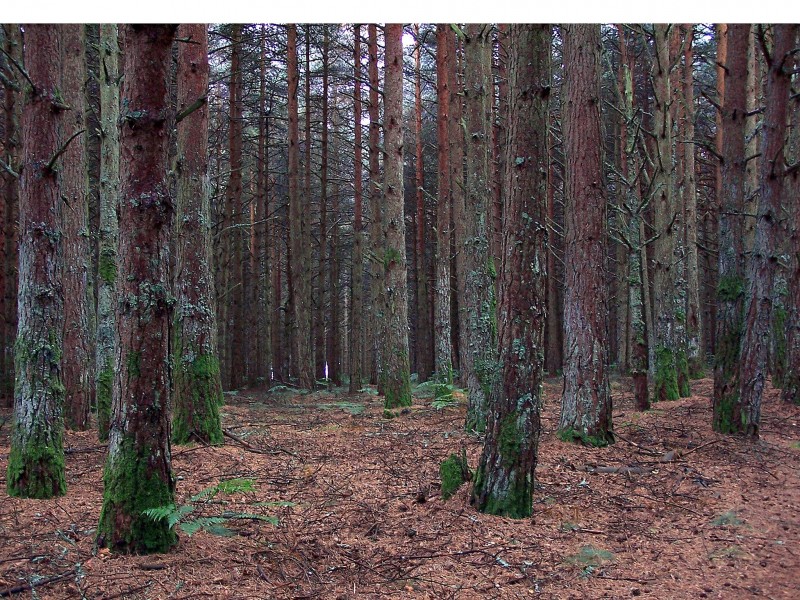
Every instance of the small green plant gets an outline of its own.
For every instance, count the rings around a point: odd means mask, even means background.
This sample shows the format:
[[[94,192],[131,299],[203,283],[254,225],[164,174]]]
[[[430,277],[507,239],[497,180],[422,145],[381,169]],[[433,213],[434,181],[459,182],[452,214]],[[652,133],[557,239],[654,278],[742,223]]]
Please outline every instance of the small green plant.
[[[577,565],[581,565],[594,568],[614,559],[614,555],[612,552],[594,547],[590,546],[583,546],[578,553],[567,557],[566,562]]]
[[[359,415],[363,413],[365,409],[364,405],[359,403],[342,401],[344,402],[326,403],[316,405],[321,410],[325,410],[340,409],[352,415]]]
[[[467,461],[465,448],[462,448],[461,456],[454,453],[440,464],[441,494],[441,499],[446,500],[453,496],[463,483],[471,479],[471,475]]]
[[[255,487],[253,479],[230,479],[209,487],[190,497],[187,503],[181,506],[171,505],[153,508],[143,511],[144,515],[155,521],[166,520],[170,529],[178,526],[189,537],[201,529],[215,535],[226,537],[233,537],[237,533],[224,525],[227,521],[238,519],[248,519],[268,522],[274,525],[278,525],[279,521],[275,516],[231,511],[225,511],[217,516],[201,516],[193,518],[188,518],[200,506],[206,505],[219,494],[230,495],[240,493],[255,492]],[[270,503],[260,503],[256,506],[270,505]],[[273,503],[281,506],[289,504]]]
[[[735,511],[726,511],[711,521],[711,524],[715,526],[739,526],[745,524],[737,515]]]

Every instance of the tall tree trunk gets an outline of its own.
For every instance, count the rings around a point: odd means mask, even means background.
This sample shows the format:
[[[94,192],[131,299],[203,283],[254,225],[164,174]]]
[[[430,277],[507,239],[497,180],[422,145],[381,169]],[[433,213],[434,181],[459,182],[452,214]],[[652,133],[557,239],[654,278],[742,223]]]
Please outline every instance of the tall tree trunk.
[[[176,305],[173,346],[174,407],[173,422],[173,440],[180,444],[198,441],[202,443],[218,444],[223,442],[219,412],[223,399],[219,367],[214,338],[216,324],[212,290],[209,188],[207,169],[208,139],[208,110],[205,99],[208,92],[209,74],[207,24],[180,25],[178,35],[193,42],[179,44],[177,81],[178,109],[186,112],[198,102],[203,104],[177,123],[177,191],[176,222],[177,248],[175,282]]]
[[[509,25],[509,118],[506,142],[511,160],[506,161],[504,181],[503,236],[499,291],[499,338],[501,374],[494,382],[490,394],[487,434],[470,502],[483,512],[519,518],[531,515],[540,424],[541,394],[543,374],[543,338],[546,310],[546,233],[548,162],[547,144],[550,86],[550,25]]]
[[[656,142],[655,164],[653,176],[653,196],[654,226],[657,237],[653,244],[654,269],[653,274],[655,363],[654,400],[674,400],[680,397],[679,382],[679,371],[685,358],[678,343],[675,293],[678,276],[675,259],[677,230],[676,225],[681,220],[677,218],[674,188],[674,166],[672,154],[672,135],[669,40],[671,25],[656,24],[655,29],[655,49],[656,55],[653,67],[655,93],[654,122],[654,134]]]
[[[623,202],[623,211],[628,217],[624,228],[627,245],[627,294],[628,311],[630,327],[628,333],[629,363],[634,389],[634,400],[637,410],[646,410],[650,407],[648,377],[648,349],[647,322],[645,314],[647,293],[646,280],[647,268],[643,236],[645,203],[643,203],[639,175],[642,163],[638,148],[639,139],[637,133],[641,127],[641,115],[634,108],[633,63],[628,52],[623,26],[618,25],[621,54],[623,112],[625,137],[623,153],[622,170],[625,186],[625,198]]]
[[[382,256],[384,271],[385,306],[384,310],[385,334],[381,344],[383,392],[387,409],[411,405],[408,338],[407,280],[403,188],[403,49],[402,44],[403,28],[402,24],[386,24],[385,29],[385,78],[384,83],[385,117],[384,165],[383,242],[384,249]]]
[[[550,376],[554,376],[563,368],[563,330],[562,326],[563,308],[563,280],[559,280],[558,264],[556,252],[560,245],[561,237],[555,226],[555,184],[556,166],[553,157],[553,150],[555,143],[555,134],[551,129],[547,146],[549,158],[547,197],[547,232],[548,236],[547,249],[547,300],[545,346],[545,369]]]
[[[292,347],[292,372],[297,377],[299,386],[304,389],[312,389],[314,385],[314,363],[311,345],[311,290],[310,286],[309,203],[309,197],[301,198],[299,186],[299,140],[298,117],[298,92],[299,74],[297,56],[296,25],[287,25],[288,36],[289,126],[289,163],[288,167],[289,191],[289,212],[292,280],[293,284]]]
[[[451,293],[451,330],[454,366],[459,372],[460,385],[464,386],[466,381],[462,355],[464,345],[460,336],[464,326],[463,301],[466,291],[463,278],[465,254],[460,251],[465,239],[465,193],[464,180],[465,158],[465,131],[462,121],[464,112],[463,99],[463,59],[458,55],[461,48],[459,36],[451,35],[448,42],[448,49],[451,57],[449,74],[450,92],[450,116],[448,124],[449,148],[450,153],[451,227],[451,290],[456,294]]]
[[[64,347],[69,350],[62,356],[62,373],[65,390],[65,423],[68,428],[82,431],[88,428],[92,379],[89,331],[89,297],[87,293],[87,280],[91,262],[89,239],[88,208],[88,174],[86,156],[85,84],[87,75],[85,56],[85,38],[83,25],[74,24],[61,26],[61,49],[63,54],[61,84],[64,100],[70,108],[62,124],[61,139],[67,140],[76,135],[66,148],[62,157],[63,163],[59,171],[61,194],[68,207],[62,212],[64,244]]]
[[[98,270],[96,356],[95,354],[96,374],[95,380],[99,439],[105,441],[108,437],[114,375],[116,316],[115,287],[117,276],[118,210],[120,175],[119,150],[120,53],[117,24],[100,26],[100,103],[101,110],[100,195]]]
[[[329,113],[328,103],[329,85],[329,74],[328,53],[329,39],[327,27],[323,25],[324,31],[322,53],[322,67],[323,71],[322,108],[320,188],[320,228],[319,241],[320,245],[318,285],[320,290],[317,295],[319,332],[317,356],[322,377],[333,381],[333,366],[330,354],[333,343],[333,331],[331,318],[333,311],[333,299],[331,287],[331,276],[332,266],[330,241],[328,237],[328,200],[328,181],[329,147],[328,139]],[[336,222],[334,217],[333,221],[334,227]]]
[[[462,359],[461,369],[468,393],[466,430],[483,432],[486,427],[487,411],[486,398],[497,375],[496,339],[497,335],[494,262],[490,253],[491,223],[491,186],[490,153],[493,88],[491,73],[491,26],[487,24],[471,24],[466,26],[465,47],[465,92],[467,153],[466,186],[463,240],[459,240],[458,252],[464,255],[463,268],[459,273],[467,292],[460,297],[464,305],[461,333]]]
[[[268,384],[272,378],[273,360],[271,338],[273,326],[277,327],[277,323],[272,324],[272,296],[270,292],[270,271],[269,238],[271,231],[269,205],[269,154],[267,144],[269,133],[268,113],[266,103],[266,77],[267,65],[266,42],[266,25],[262,24],[260,32],[259,89],[259,111],[257,185],[257,224],[256,232],[257,292],[256,296],[258,340],[256,360],[257,364],[256,375],[261,382]],[[270,96],[270,113],[272,100]]]
[[[564,385],[559,429],[562,438],[600,446],[614,441],[612,427],[611,399],[608,375],[608,292],[605,279],[606,241],[606,204],[603,194],[602,177],[599,85],[600,77],[600,27],[596,25],[564,25],[564,96],[563,119],[566,173],[565,200],[565,305],[564,318],[565,346]]]
[[[740,350],[743,331],[743,309],[745,285],[745,250],[743,236],[744,231],[745,165],[746,84],[748,71],[747,52],[749,25],[731,24],[726,27],[726,61],[723,109],[721,113],[721,136],[723,140],[721,170],[718,267],[719,271],[719,285],[717,293],[717,307],[713,407],[713,427],[716,432],[731,433],[740,431],[739,417],[740,379]]]
[[[137,553],[164,552],[176,543],[176,534],[166,520],[153,520],[142,513],[147,509],[168,506],[174,503],[175,481],[171,465],[170,430],[169,339],[171,304],[168,275],[169,246],[173,217],[173,206],[168,192],[167,169],[169,132],[175,119],[169,105],[169,70],[175,25],[125,25],[125,60],[122,97],[127,99],[122,114],[120,177],[119,242],[117,293],[120,299],[116,335],[117,348],[108,454],[104,475],[104,496],[98,531],[98,543],[115,551]]]
[[[361,389],[363,376],[362,365],[363,359],[364,323],[363,319],[364,299],[364,254],[363,249],[364,239],[362,215],[363,186],[362,125],[361,79],[362,75],[361,57],[361,32],[360,25],[355,24],[354,29],[354,129],[354,236],[352,256],[350,317],[349,322],[349,393],[356,393]]]
[[[7,406],[12,406],[15,386],[14,355],[13,349],[17,331],[17,306],[19,250],[18,246],[19,232],[19,187],[17,177],[3,169],[2,178],[4,206],[1,216],[0,232],[3,238],[3,252],[4,260],[0,267],[4,277],[4,284],[0,291],[3,295],[2,308],[0,312],[0,383],[0,402]],[[3,159],[14,173],[20,173],[21,147],[21,129],[20,124],[24,97],[21,91],[17,91],[8,86],[5,90],[4,153]],[[5,51],[10,59],[23,65],[23,45],[20,25],[5,25]],[[21,83],[21,78],[17,77],[17,84]],[[9,66],[9,75],[13,74]]]
[[[785,163],[784,150],[786,140],[788,100],[794,61],[790,53],[795,46],[797,25],[775,25],[773,48],[767,63],[769,67],[766,90],[766,109],[764,114],[761,147],[761,190],[753,251],[747,267],[744,319],[745,326],[741,341],[740,374],[740,395],[735,430],[751,438],[758,438],[759,432],[762,393],[765,382],[770,342],[774,278],[778,260],[777,239],[780,228],[780,218],[782,207]]]
[[[15,387],[14,416],[7,472],[7,490],[9,495],[33,498],[49,498],[66,494],[63,442],[65,390],[61,371],[64,313],[62,273],[64,260],[60,220],[63,203],[60,195],[58,170],[63,164],[63,157],[58,158],[67,140],[62,134],[66,106],[61,95],[61,25],[25,25],[24,64],[33,87],[27,93],[22,118],[22,157],[19,196],[20,239],[19,248],[18,331],[15,346]]]
[[[229,306],[227,346],[229,350],[230,364],[230,384],[232,389],[236,389],[245,383],[246,377],[244,315],[244,306],[247,301],[247,293],[243,273],[243,242],[244,229],[236,225],[243,225],[242,160],[242,142],[243,128],[241,99],[243,91],[241,64],[242,25],[234,23],[231,38],[231,68],[229,88],[229,110],[228,137],[230,173],[225,192],[226,212],[231,218],[230,229],[223,234],[228,237],[229,248],[228,281],[225,300]]]
[[[788,240],[788,272],[786,308],[786,372],[783,382],[782,397],[784,401],[800,404],[800,169],[793,168],[786,182],[785,201],[788,218],[787,234]],[[788,145],[788,164],[797,165],[800,158],[800,108],[795,101],[791,109],[791,129]],[[795,69],[800,62],[795,56]]]
[[[420,383],[428,380],[433,370],[433,351],[429,318],[427,268],[425,245],[427,232],[425,224],[426,220],[425,212],[424,169],[422,129],[422,100],[421,41],[419,37],[419,23],[414,28],[417,40],[415,52],[415,142],[416,226],[415,246],[416,262],[416,299],[417,317],[416,342],[417,372]]]
[[[369,148],[370,213],[371,217],[370,231],[371,269],[370,310],[370,331],[369,342],[372,352],[371,381],[377,384],[381,392],[382,346],[384,320],[383,307],[385,302],[383,290],[384,269],[381,258],[381,252],[383,247],[382,232],[382,195],[379,166],[381,124],[379,120],[379,85],[377,28],[375,24],[368,24],[368,52],[369,106],[368,110],[370,123],[368,144]]]
[[[693,62],[693,40],[694,32],[693,25],[687,23],[684,27],[684,47],[683,99],[685,124],[683,132],[684,176],[685,241],[686,250],[687,300],[686,318],[687,338],[687,355],[690,377],[697,378],[702,377],[704,372],[704,350],[702,318],[700,299],[700,279],[698,261],[697,230],[697,192],[695,158],[695,125]]]
[[[449,39],[454,35],[449,25],[439,24],[437,28],[437,51],[436,58],[438,107],[437,113],[438,166],[439,174],[438,182],[435,275],[435,318],[434,322],[435,350],[435,367],[437,380],[445,386],[453,384],[453,366],[452,362],[450,273],[451,249],[451,183],[449,123],[450,113],[451,64],[454,60]],[[448,394],[448,387],[439,389],[439,395]]]

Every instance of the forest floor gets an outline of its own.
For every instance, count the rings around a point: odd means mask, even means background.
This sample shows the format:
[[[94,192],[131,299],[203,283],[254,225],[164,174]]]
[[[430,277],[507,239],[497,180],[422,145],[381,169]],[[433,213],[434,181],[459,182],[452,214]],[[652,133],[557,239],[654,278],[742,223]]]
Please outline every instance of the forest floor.
[[[555,436],[561,382],[547,381],[533,518],[517,521],[478,513],[470,506],[467,485],[446,502],[440,498],[439,462],[464,448],[472,468],[478,463],[482,441],[463,432],[464,406],[437,409],[421,389],[410,410],[394,418],[385,418],[381,398],[367,393],[352,396],[324,391],[301,395],[288,391],[243,390],[227,396],[222,418],[229,435],[223,447],[173,447],[178,503],[196,508],[182,520],[184,528],[201,528],[191,536],[181,532],[178,546],[167,555],[118,556],[94,549],[94,533],[100,510],[105,449],[92,433],[66,433],[68,496],[48,501],[10,499],[4,492],[9,447],[10,411],[0,413],[0,596],[47,598],[343,598],[800,598],[800,408],[783,404],[772,389],[764,397],[761,440],[755,443],[711,432],[711,380],[693,381],[693,397],[659,404],[645,414],[633,411],[629,380],[614,382],[616,445],[596,450],[562,442]],[[252,480],[254,490],[190,499],[202,490],[230,479]]]

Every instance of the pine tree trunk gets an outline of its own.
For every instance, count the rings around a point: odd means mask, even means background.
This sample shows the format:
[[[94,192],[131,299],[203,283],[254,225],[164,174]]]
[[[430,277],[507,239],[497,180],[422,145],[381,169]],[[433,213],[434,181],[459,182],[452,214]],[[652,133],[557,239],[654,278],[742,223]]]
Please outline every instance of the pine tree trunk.
[[[695,125],[693,62],[693,25],[687,24],[685,27],[683,96],[685,125],[683,134],[684,168],[684,193],[687,285],[688,290],[686,316],[687,336],[687,355],[690,378],[701,378],[704,373],[704,350],[702,316],[700,300],[700,278],[698,262],[697,231],[697,191],[695,157]]]
[[[244,349],[249,338],[245,338],[244,317],[244,306],[247,300],[247,293],[243,270],[244,228],[235,226],[243,225],[242,160],[242,141],[243,129],[241,100],[243,91],[241,64],[242,25],[234,24],[231,38],[231,68],[229,88],[229,112],[228,137],[230,174],[225,191],[226,214],[230,216],[231,229],[222,234],[228,238],[229,255],[228,270],[228,282],[225,301],[229,308],[226,345],[229,349],[230,387],[236,390],[246,382],[246,362]]]
[[[630,59],[622,25],[618,25],[620,38],[624,127],[625,136],[623,154],[624,158],[622,173],[625,185],[624,213],[629,216],[625,228],[627,246],[626,277],[628,310],[630,327],[628,333],[629,363],[634,389],[634,403],[637,409],[643,411],[650,408],[648,377],[648,346],[646,310],[646,265],[643,261],[644,249],[642,232],[644,227],[643,214],[645,207],[643,203],[638,175],[641,168],[641,159],[638,148],[638,132],[641,127],[641,118],[634,108],[633,63]]]
[[[61,26],[62,72],[61,89],[66,103],[71,109],[65,116],[60,135],[62,143],[75,135],[62,156],[63,163],[59,171],[61,193],[68,207],[62,211],[64,260],[64,346],[67,350],[62,357],[62,373],[65,390],[65,423],[68,428],[82,431],[88,428],[92,378],[89,333],[89,297],[87,293],[87,281],[91,258],[90,254],[88,216],[88,175],[86,157],[85,81],[86,77],[84,25],[73,24]]]
[[[604,276],[606,247],[606,205],[603,193],[602,180],[599,86],[600,74],[600,27],[595,25],[564,25],[564,94],[563,121],[566,171],[565,200],[565,303],[564,320],[565,342],[564,386],[559,427],[561,438],[601,446],[614,441],[611,418],[611,401],[608,377],[608,291]]]
[[[745,202],[745,143],[747,60],[749,25],[731,24],[726,27],[725,97],[721,116],[723,147],[721,170],[718,266],[719,272],[719,284],[717,295],[716,349],[715,356],[713,408],[713,427],[716,432],[733,433],[742,430],[739,423],[740,401],[740,350],[743,331],[743,311],[745,280],[744,218],[742,214]]]
[[[487,24],[471,24],[466,27],[465,46],[465,112],[467,161],[463,240],[459,239],[458,252],[464,255],[463,268],[459,272],[465,291],[460,297],[462,301],[464,321],[460,330],[462,350],[461,378],[465,381],[468,394],[466,426],[468,431],[485,431],[487,415],[487,396],[498,374],[496,351],[497,329],[494,278],[494,262],[490,253],[491,231],[491,174],[490,167],[493,88],[491,73],[491,26]]]
[[[3,170],[2,177],[4,207],[0,215],[2,222],[0,229],[3,239],[2,243],[4,260],[0,266],[4,279],[4,284],[0,291],[3,295],[2,309],[0,313],[0,391],[0,402],[5,406],[12,406],[15,386],[14,345],[17,332],[17,305],[19,250],[18,246],[19,188],[17,177]],[[4,153],[3,160],[16,173],[20,173],[21,147],[21,116],[24,99],[23,92],[5,88]],[[23,47],[21,31],[19,25],[6,25],[5,50],[9,57],[19,64],[23,64]],[[17,77],[17,83],[21,84],[21,77]]]
[[[364,306],[364,239],[362,215],[363,185],[362,128],[361,122],[362,117],[361,80],[362,75],[361,34],[360,25],[354,25],[354,167],[354,223],[353,228],[354,234],[351,275],[351,294],[349,328],[349,393],[357,393],[361,388],[364,375],[362,369],[363,358],[364,328],[363,312]]]
[[[100,89],[101,127],[102,131],[100,157],[100,204],[99,231],[96,353],[95,357],[96,371],[95,380],[99,439],[105,441],[108,437],[114,374],[116,317],[115,286],[117,275],[118,214],[120,164],[119,159],[119,135],[120,53],[117,25],[100,25]]]
[[[411,405],[408,338],[407,285],[403,188],[403,53],[402,44],[403,28],[401,24],[386,24],[385,29],[385,72],[384,91],[385,111],[383,233],[383,251],[381,255],[384,271],[385,307],[384,311],[385,333],[381,348],[384,404],[387,409]]]
[[[450,116],[448,126],[451,174],[450,178],[451,204],[450,220],[451,224],[451,255],[453,259],[451,266],[451,328],[454,368],[458,371],[461,387],[465,386],[466,376],[463,366],[463,351],[465,346],[462,342],[462,332],[464,325],[463,300],[466,293],[463,277],[465,254],[459,250],[464,245],[465,235],[465,193],[464,180],[465,158],[465,129],[462,121],[464,114],[463,95],[463,53],[459,37],[451,34],[448,41],[448,49],[451,57],[449,74],[450,92]]]
[[[766,87],[766,109],[764,114],[761,147],[761,190],[753,251],[747,267],[744,319],[744,330],[741,341],[740,370],[740,408],[736,422],[736,430],[751,438],[758,438],[759,432],[762,393],[765,384],[770,342],[774,279],[778,258],[777,239],[780,228],[784,180],[784,149],[786,139],[788,100],[794,62],[789,53],[795,46],[797,25],[775,25],[773,46]]]
[[[64,306],[62,276],[64,260],[60,220],[63,203],[60,195],[58,171],[63,165],[63,157],[57,157],[66,140],[61,133],[66,120],[64,100],[61,96],[61,25],[25,25],[24,65],[35,88],[28,91],[22,117],[22,157],[19,194],[19,258],[18,331],[14,348],[16,377],[13,424],[7,472],[8,495],[32,498],[49,498],[66,494],[63,443],[65,389],[62,376]]]
[[[176,222],[177,248],[175,282],[176,304],[173,345],[174,408],[173,421],[173,441],[180,444],[195,442],[219,444],[223,441],[218,407],[223,400],[219,366],[214,337],[216,324],[212,289],[209,185],[207,169],[208,127],[208,109],[204,99],[207,93],[209,72],[207,28],[206,24],[180,25],[178,32],[179,38],[190,39],[195,43],[179,44],[178,65],[178,110],[183,112],[200,100],[202,105],[177,123],[177,193]]]
[[[454,59],[450,51],[449,38],[454,35],[449,25],[438,24],[437,29],[437,51],[436,58],[438,107],[437,113],[438,167],[439,173],[438,188],[435,269],[435,318],[434,323],[435,369],[438,382],[446,386],[453,384],[452,344],[451,339],[451,296],[450,291],[451,233],[452,229],[450,220],[451,204],[451,180],[449,130],[450,109],[451,63]],[[440,393],[447,392],[447,388],[441,388]]]
[[[301,198],[299,186],[299,139],[298,116],[298,92],[299,74],[297,56],[296,25],[287,25],[288,37],[289,125],[289,174],[289,214],[290,234],[292,286],[293,299],[291,303],[293,308],[292,321],[292,372],[297,378],[301,389],[314,389],[314,364],[311,343],[311,295],[310,280],[309,207],[308,198]]]
[[[678,216],[677,218],[674,188],[674,166],[672,154],[672,120],[669,107],[671,101],[669,39],[671,26],[658,24],[655,27],[655,60],[653,66],[655,95],[654,118],[654,134],[656,142],[655,164],[653,176],[653,222],[657,238],[653,244],[653,258],[654,262],[653,279],[655,366],[653,396],[655,400],[674,400],[680,398],[679,381],[680,349],[676,341],[678,328],[675,301],[675,292],[678,280],[677,265],[675,258]]]
[[[422,136],[422,85],[421,62],[421,43],[418,41],[415,53],[415,170],[416,196],[416,234],[415,238],[416,270],[416,302],[417,316],[416,341],[417,373],[419,382],[427,381],[433,370],[433,351],[431,337],[431,325],[429,321],[430,309],[428,305],[428,289],[426,251],[426,240],[427,234],[425,208],[423,141]],[[415,28],[416,36],[419,40],[419,24]]]
[[[786,374],[783,381],[782,396],[783,401],[800,404],[800,169],[794,168],[787,179],[786,184],[785,203],[788,216],[788,272],[786,310]],[[790,152],[788,159],[789,164],[797,165],[800,154],[800,109],[795,101],[792,107],[791,128],[788,148]],[[798,62],[796,57],[795,68],[797,68]]]
[[[278,327],[272,321],[272,298],[270,286],[270,253],[269,238],[271,234],[269,204],[269,154],[267,144],[269,133],[268,114],[266,104],[266,78],[267,72],[266,35],[266,25],[262,24],[260,34],[259,87],[259,121],[258,144],[257,189],[257,227],[256,231],[257,285],[256,304],[258,339],[256,360],[257,364],[256,375],[261,382],[268,385],[272,379],[273,360],[271,339],[273,326]]]
[[[370,308],[369,319],[370,334],[368,338],[372,356],[370,380],[378,385],[378,392],[382,392],[381,386],[382,356],[385,298],[383,292],[384,268],[382,262],[382,250],[383,246],[382,233],[383,228],[381,207],[382,199],[379,165],[381,123],[379,119],[379,88],[377,28],[375,24],[368,24],[368,50],[369,56],[368,67],[369,89],[369,170],[370,192],[369,196],[371,221],[370,226],[371,275],[370,286]]]
[[[483,512],[517,518],[530,516],[532,509],[532,497],[540,427],[541,387],[543,376],[543,337],[546,309],[546,232],[548,161],[547,145],[550,86],[550,25],[509,25],[509,118],[506,142],[509,153],[505,171],[503,197],[503,238],[499,290],[499,339],[501,374],[493,383],[490,396],[486,442],[476,474],[471,503]]]
[[[169,70],[172,42],[177,26],[165,25],[126,26],[125,31],[125,60],[122,96],[127,100],[122,113],[120,176],[119,243],[117,294],[121,299],[116,326],[117,349],[108,455],[104,475],[104,497],[98,532],[98,543],[115,551],[137,553],[164,552],[176,543],[176,534],[165,520],[156,521],[144,515],[143,510],[173,505],[175,484],[171,463],[170,434],[169,336],[171,305],[168,276],[169,246],[173,217],[173,207],[168,191],[167,168],[169,132],[175,120],[169,106]]]
[[[329,147],[328,137],[329,117],[328,99],[329,89],[329,70],[328,53],[329,39],[327,27],[323,25],[324,31],[322,53],[322,67],[323,71],[321,147],[320,218],[320,247],[318,287],[320,291],[317,295],[320,336],[318,353],[322,377],[332,381],[335,369],[330,354],[333,344],[333,332],[332,321],[334,302],[332,292],[332,254],[328,232],[336,223],[335,216],[332,221],[333,225],[328,224],[328,181]]]

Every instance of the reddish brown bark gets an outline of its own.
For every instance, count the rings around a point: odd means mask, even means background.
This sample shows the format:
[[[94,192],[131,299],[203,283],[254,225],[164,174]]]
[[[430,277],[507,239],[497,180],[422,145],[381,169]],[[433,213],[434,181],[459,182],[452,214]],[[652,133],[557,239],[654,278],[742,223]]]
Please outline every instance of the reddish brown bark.
[[[419,37],[419,24],[414,29],[418,41],[415,52],[415,180],[416,187],[415,240],[416,270],[416,306],[417,310],[416,331],[416,369],[420,383],[426,381],[433,371],[433,357],[432,328],[429,320],[427,263],[426,258],[426,241],[427,233],[425,207],[423,143],[422,132],[422,100],[421,41]]]
[[[362,210],[363,188],[362,129],[362,115],[361,82],[362,73],[361,60],[361,31],[359,25],[354,25],[354,190],[354,239],[352,259],[349,345],[349,374],[350,378],[349,389],[350,393],[355,393],[361,389],[363,374],[362,366],[363,360],[364,329],[363,320],[364,298],[363,231]]]
[[[435,276],[434,322],[435,348],[435,368],[438,381],[447,384],[452,383],[451,298],[451,275],[450,271],[451,255],[451,181],[449,129],[450,110],[451,62],[455,59],[451,53],[450,39],[454,34],[448,25],[440,24],[437,27],[437,53],[436,58],[437,80],[437,99],[438,183]]]
[[[509,30],[509,118],[506,142],[509,152],[504,181],[503,234],[503,251],[500,271],[498,319],[501,374],[491,390],[487,436],[477,473],[471,501],[480,511],[520,518],[530,515],[540,426],[541,392],[543,361],[542,351],[546,304],[546,239],[548,102],[550,93],[550,25],[510,25]]]
[[[288,156],[290,249],[289,266],[291,277],[290,293],[292,312],[292,374],[297,377],[299,386],[304,389],[312,389],[314,385],[314,365],[311,344],[311,299],[309,253],[309,223],[308,198],[301,198],[299,184],[300,171],[299,162],[298,86],[299,80],[296,25],[287,25],[288,57],[287,63],[288,77],[289,147]]]
[[[63,156],[56,162],[63,143],[59,135],[65,119],[65,105],[60,93],[61,66],[60,25],[25,25],[25,65],[32,87],[27,94],[21,122],[22,158],[19,187],[19,210],[20,228],[19,251],[18,327],[15,345],[15,365],[14,416],[7,473],[8,495],[35,498],[49,498],[66,493],[63,444],[63,415],[64,389],[61,370],[64,312],[62,275],[63,267],[63,252],[60,222],[62,207],[57,169],[63,165]]]
[[[64,243],[64,344],[67,351],[63,354],[62,367],[63,381],[66,389],[65,404],[65,423],[68,428],[84,431],[88,426],[92,382],[89,325],[89,298],[87,294],[87,279],[91,261],[88,231],[88,175],[86,157],[85,83],[86,73],[84,25],[63,25],[61,29],[63,58],[61,88],[70,111],[66,114],[60,136],[63,143],[76,135],[66,148],[60,173],[61,193],[68,207],[62,214]]]
[[[177,194],[175,294],[176,304],[173,351],[173,379],[174,387],[173,412],[174,440],[179,443],[199,442],[217,444],[223,441],[218,408],[223,399],[214,332],[216,328],[211,267],[210,211],[207,167],[208,159],[208,108],[204,100],[202,105],[177,123]],[[207,95],[209,74],[207,24],[180,25],[178,32],[182,39],[191,39],[193,43],[180,43],[178,50],[177,99],[179,110],[185,111]]]
[[[17,178],[4,169],[0,174],[4,192],[3,197],[4,205],[0,216],[2,220],[0,228],[3,238],[3,261],[0,265],[0,277],[4,277],[4,284],[0,290],[3,295],[2,309],[0,309],[0,389],[0,403],[6,406],[13,405],[14,385],[14,361],[13,350],[17,329],[18,250],[19,187]],[[4,150],[3,159],[14,172],[19,173],[20,168],[21,134],[20,122],[23,102],[23,94],[7,87],[5,91]],[[11,58],[21,65],[23,61],[23,48],[21,31],[19,25],[6,25],[5,50]]]
[[[563,108],[566,172],[565,205],[565,303],[564,319],[565,343],[564,387],[559,428],[564,436],[598,445],[613,442],[610,389],[608,378],[608,344],[606,322],[608,315],[608,294],[604,277],[606,233],[606,204],[603,196],[602,179],[600,116],[600,27],[596,25],[569,25],[564,32],[565,91]]]
[[[745,326],[741,344],[740,398],[741,406],[739,431],[750,438],[759,438],[761,399],[766,378],[770,343],[774,280],[779,251],[777,246],[781,218],[785,169],[785,148],[789,92],[794,61],[790,53],[795,46],[797,25],[774,25],[772,53],[768,61],[766,99],[761,146],[761,190],[753,251],[746,271]]]
[[[409,361],[407,278],[403,189],[403,58],[402,40],[403,28],[402,24],[386,24],[385,29],[385,66],[384,97],[385,105],[384,200],[382,204],[383,228],[382,247],[383,287],[385,291],[384,320],[384,335],[380,343],[382,364],[381,377],[386,409],[411,405]]]
[[[379,256],[382,248],[382,223],[381,202],[382,198],[380,176],[379,150],[381,127],[379,120],[379,89],[377,28],[375,24],[368,24],[368,52],[369,106],[368,110],[370,122],[368,144],[369,149],[370,213],[371,218],[370,229],[370,249],[375,257]],[[371,262],[370,317],[370,333],[367,341],[371,350],[370,381],[378,384],[380,392],[381,383],[380,379],[381,363],[383,297],[383,265],[375,259]]]
[[[727,433],[739,431],[740,350],[743,322],[745,259],[743,210],[745,205],[745,144],[747,57],[747,41],[750,25],[731,24],[726,27],[726,53],[724,95],[724,107],[721,113],[721,138],[725,140],[722,150],[721,170],[718,267],[720,287],[717,293],[716,352],[715,358],[713,405],[713,426],[716,431]]]
[[[168,277],[169,249],[174,207],[169,194],[167,171],[169,135],[175,117],[169,107],[169,67],[175,26],[159,25],[125,26],[126,55],[121,97],[126,100],[122,109],[119,229],[117,348],[108,456],[104,474],[104,497],[98,532],[98,544],[122,552],[163,552],[176,543],[175,531],[164,521],[156,521],[142,514],[145,509],[168,506],[174,502],[175,479],[172,472],[170,440],[169,333],[172,301]]]

